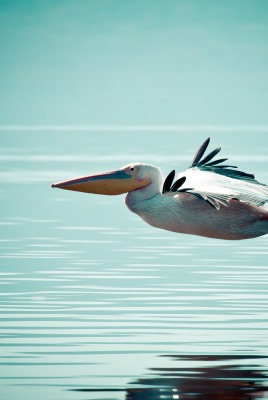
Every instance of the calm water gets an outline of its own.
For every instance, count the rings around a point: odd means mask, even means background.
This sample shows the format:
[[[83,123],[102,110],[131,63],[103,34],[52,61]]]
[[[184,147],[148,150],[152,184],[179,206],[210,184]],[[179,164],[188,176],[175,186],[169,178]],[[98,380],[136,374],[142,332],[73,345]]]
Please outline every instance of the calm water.
[[[0,214],[1,316],[0,391],[2,400],[163,399],[233,400],[268,398],[268,236],[246,241],[230,242],[170,233],[152,228],[126,209],[123,196],[105,197],[51,189],[52,182],[90,173],[117,168],[134,161],[141,161],[160,166],[165,175],[174,167],[178,172],[188,166],[197,148],[209,134],[205,133],[184,133],[168,132],[164,135],[129,131],[113,132],[16,132],[3,130],[0,135],[1,143],[0,152]],[[245,135],[226,132],[211,135],[212,147],[223,146],[222,156],[230,156],[230,160],[248,172],[254,172],[259,180],[268,183],[268,133],[249,132]]]

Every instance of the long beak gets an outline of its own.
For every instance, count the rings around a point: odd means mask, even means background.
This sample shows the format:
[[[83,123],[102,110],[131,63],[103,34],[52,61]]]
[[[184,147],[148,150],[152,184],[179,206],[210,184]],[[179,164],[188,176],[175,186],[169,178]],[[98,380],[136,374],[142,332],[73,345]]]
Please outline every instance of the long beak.
[[[107,195],[118,195],[124,193],[129,192],[147,185],[150,181],[140,181],[136,179],[135,175],[128,174],[122,169],[115,171],[111,171],[99,174],[82,177],[57,183],[51,185],[52,188],[56,187],[57,188],[75,191],[91,193]]]

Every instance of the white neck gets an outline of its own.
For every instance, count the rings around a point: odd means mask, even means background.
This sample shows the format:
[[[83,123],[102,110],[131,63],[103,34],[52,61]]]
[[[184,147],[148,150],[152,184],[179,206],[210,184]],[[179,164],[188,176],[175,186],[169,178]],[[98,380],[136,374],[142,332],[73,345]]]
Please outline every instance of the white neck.
[[[139,208],[139,206],[142,202],[150,199],[161,193],[162,187],[162,177],[159,169],[155,167],[151,167],[152,169],[150,172],[150,176],[146,176],[149,178],[151,182],[146,186],[128,193],[125,199],[125,202],[127,206],[131,211],[136,212]]]

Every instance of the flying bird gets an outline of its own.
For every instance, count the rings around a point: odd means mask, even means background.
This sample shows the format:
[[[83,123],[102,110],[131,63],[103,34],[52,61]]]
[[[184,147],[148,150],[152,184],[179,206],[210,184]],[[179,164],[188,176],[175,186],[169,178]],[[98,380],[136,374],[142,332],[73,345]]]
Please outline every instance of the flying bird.
[[[175,170],[172,170],[163,183],[162,175],[158,167],[142,163],[133,163],[116,170],[69,180],[53,184],[50,186],[62,189],[106,195],[116,195],[127,193],[125,200],[127,207],[133,212],[137,214],[146,222],[154,227],[180,233],[203,236],[213,238],[231,240],[248,239],[268,234],[268,186],[257,181],[254,175],[240,171],[236,166],[224,164],[227,158],[214,159],[221,149],[220,147],[205,155],[210,139],[209,137],[198,150],[190,166],[175,178]]]

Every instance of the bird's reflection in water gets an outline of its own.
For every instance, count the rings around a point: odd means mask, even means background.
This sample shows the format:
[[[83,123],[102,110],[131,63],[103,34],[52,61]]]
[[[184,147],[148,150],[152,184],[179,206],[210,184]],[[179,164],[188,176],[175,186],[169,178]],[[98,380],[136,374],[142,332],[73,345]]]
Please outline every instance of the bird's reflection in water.
[[[170,356],[176,363],[173,367],[152,369],[149,377],[142,378],[135,382],[139,388],[131,388],[126,391],[126,400],[152,399],[207,400],[253,400],[265,397],[268,393],[267,377],[268,367],[260,364],[259,360],[267,357],[255,356],[230,356],[226,355],[202,356]]]

